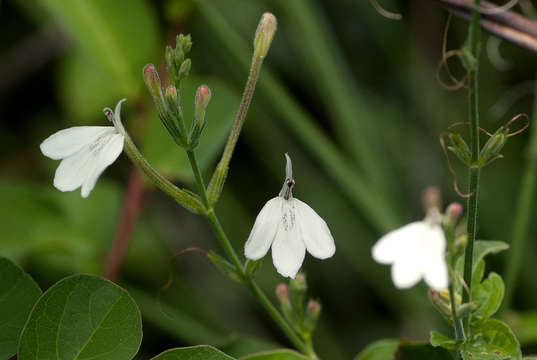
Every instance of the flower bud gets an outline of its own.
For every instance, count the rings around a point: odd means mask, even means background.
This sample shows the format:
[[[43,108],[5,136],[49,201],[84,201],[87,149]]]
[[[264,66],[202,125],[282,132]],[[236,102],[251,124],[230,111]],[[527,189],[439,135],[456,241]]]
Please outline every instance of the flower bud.
[[[311,334],[315,329],[321,310],[321,304],[317,301],[313,300],[309,300],[306,309],[304,316],[304,328],[307,334]]]
[[[191,60],[189,59],[185,59],[181,64],[177,73],[177,77],[181,80],[187,77],[189,74],[191,67]]]
[[[197,90],[195,100],[195,106],[194,119],[190,131],[189,137],[190,141],[189,142],[190,148],[195,148],[198,144],[203,130],[206,124],[205,119],[205,111],[208,104],[211,98],[211,94],[210,89],[205,85],[201,85]]]
[[[263,14],[256,31],[254,42],[254,56],[257,57],[264,58],[266,55],[269,49],[277,27],[277,22],[276,17],[271,13],[267,12]]]
[[[176,90],[175,86],[171,85],[166,88],[165,95],[165,101],[168,113],[173,117],[176,118],[180,116],[179,111],[179,106],[177,90]]]
[[[427,213],[434,210],[434,211],[438,211],[440,208],[440,201],[441,196],[439,188],[435,186],[429,186],[423,191],[422,196],[423,206]]]
[[[195,99],[196,107],[199,107],[206,108],[211,98],[211,92],[208,86],[204,85],[201,85],[197,90]]]
[[[437,310],[447,319],[451,319],[451,309],[449,297],[449,293],[446,294],[445,291],[436,291],[431,288],[428,292],[428,296],[430,300]]]
[[[307,286],[306,279],[303,273],[298,273],[294,279],[290,280],[289,291],[290,289],[290,296],[293,309],[296,314],[302,314],[304,311],[304,307],[305,295],[307,290]]]
[[[449,205],[446,210],[446,215],[451,223],[455,224],[461,215],[463,211],[463,207],[460,203],[456,202],[454,202]]]
[[[289,303],[289,295],[288,286],[284,283],[279,283],[276,289],[276,293],[280,303]]]
[[[169,76],[172,81],[177,77],[177,66],[175,62],[175,52],[174,50],[171,46],[167,45],[165,51],[165,59]]]
[[[507,141],[508,137],[509,130],[501,128],[493,134],[488,140],[483,147],[480,153],[479,158],[479,166],[485,166],[495,160],[504,157],[500,153],[504,146]]]
[[[453,133],[449,134],[449,138],[453,146],[448,146],[448,149],[454,153],[460,160],[468,166],[472,166],[472,158],[471,154],[470,149],[467,144],[462,137],[458,134]]]
[[[149,91],[154,98],[160,98],[161,94],[161,83],[158,74],[154,65],[152,64],[148,64],[143,68],[143,73],[144,81]]]

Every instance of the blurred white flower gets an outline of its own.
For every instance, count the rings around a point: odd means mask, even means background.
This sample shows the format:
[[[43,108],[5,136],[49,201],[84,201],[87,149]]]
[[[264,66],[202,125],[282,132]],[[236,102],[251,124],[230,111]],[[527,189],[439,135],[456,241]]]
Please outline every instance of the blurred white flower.
[[[41,143],[40,148],[44,155],[55,160],[62,160],[55,173],[54,186],[61,191],[73,191],[81,186],[81,194],[85,199],[89,195],[102,172],[117,159],[123,150],[124,142],[124,135],[118,132],[115,126],[77,126],[58,131],[50,136]],[[106,114],[115,125],[116,121],[111,110]],[[117,117],[119,118],[121,100],[116,108]]]
[[[448,275],[445,257],[446,240],[441,225],[440,214],[432,210],[423,221],[413,222],[386,234],[378,240],[372,249],[372,258],[379,263],[392,265],[391,272],[393,282],[397,288],[410,288],[423,278],[430,287],[436,290],[446,289],[448,285]]]
[[[292,176],[292,165],[290,157],[285,153],[287,162],[286,169],[286,178],[279,196],[268,201],[259,213],[245,246],[245,255],[248,259],[257,260],[265,256],[272,245],[272,256],[274,265],[279,273],[285,277],[294,278],[303,263],[306,249],[313,256],[320,259],[330,258],[335,252],[334,240],[326,223],[314,210],[305,203],[292,197],[292,188],[295,182]]]

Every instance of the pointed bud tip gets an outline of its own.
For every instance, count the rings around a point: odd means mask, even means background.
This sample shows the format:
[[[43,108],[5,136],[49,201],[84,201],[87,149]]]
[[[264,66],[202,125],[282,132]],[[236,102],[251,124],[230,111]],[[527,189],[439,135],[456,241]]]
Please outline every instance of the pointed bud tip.
[[[166,96],[174,96],[174,98],[177,94],[177,92],[175,86],[171,85],[166,88]]]
[[[209,87],[205,85],[202,85],[198,87],[196,94],[196,103],[197,105],[205,107],[209,102],[211,98],[211,92]]]
[[[265,57],[267,53],[275,33],[277,29],[277,21],[275,16],[269,12],[265,12],[262,16],[255,34],[254,45],[254,52],[255,56]]]
[[[310,300],[307,305],[307,311],[312,315],[317,315],[320,311],[321,307],[320,303],[314,300]]]
[[[439,188],[435,186],[428,186],[423,192],[422,198],[423,200],[423,205],[426,211],[432,210],[441,208],[440,207],[440,198],[441,196]]]
[[[155,96],[157,95],[158,91],[160,91],[160,80],[158,76],[158,72],[156,70],[155,66],[152,64],[147,64],[143,69],[143,73],[144,81],[148,89],[154,97]]]
[[[452,222],[456,222],[461,215],[463,211],[463,207],[460,203],[456,202],[450,204],[446,210],[446,214]]]
[[[289,294],[288,287],[285,283],[281,283],[277,286],[276,291],[277,295],[281,302],[285,301],[285,302],[289,301]]]

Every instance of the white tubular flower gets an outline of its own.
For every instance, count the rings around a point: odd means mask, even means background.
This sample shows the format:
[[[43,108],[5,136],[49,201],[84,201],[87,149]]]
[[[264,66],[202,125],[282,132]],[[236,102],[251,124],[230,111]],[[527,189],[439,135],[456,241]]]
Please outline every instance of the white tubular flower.
[[[335,252],[334,240],[326,223],[314,210],[305,203],[292,197],[292,189],[295,183],[292,174],[292,165],[290,157],[285,153],[287,162],[286,169],[286,179],[278,196],[268,201],[259,213],[245,246],[245,255],[248,259],[257,260],[265,256],[272,245],[272,256],[274,265],[279,273],[285,277],[294,278],[302,265],[306,250],[313,256],[320,259],[330,258]]]
[[[114,126],[77,126],[58,131],[50,136],[41,143],[40,148],[44,155],[55,160],[62,160],[55,173],[54,186],[61,191],[73,191],[81,186],[81,197],[87,198],[94,187],[97,180],[104,170],[116,160],[123,150],[124,142],[123,128],[119,120],[119,115],[121,104],[125,98],[116,105],[116,115],[110,110],[107,114],[108,119],[113,122]]]
[[[372,258],[379,263],[392,265],[391,271],[392,279],[396,287],[402,289],[411,287],[417,283],[423,278],[430,287],[436,290],[446,289],[448,285],[448,273],[445,258],[446,241],[440,221],[440,214],[433,210],[423,221],[413,222],[386,234],[378,240],[372,249]]]

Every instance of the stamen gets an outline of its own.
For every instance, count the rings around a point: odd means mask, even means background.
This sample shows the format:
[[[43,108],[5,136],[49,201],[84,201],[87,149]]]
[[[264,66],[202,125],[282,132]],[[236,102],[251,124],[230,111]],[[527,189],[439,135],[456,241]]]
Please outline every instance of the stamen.
[[[285,189],[284,199],[287,200],[292,196],[292,189],[295,184],[295,180],[293,179],[286,179],[285,186],[286,184],[286,191]]]

